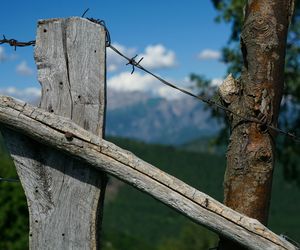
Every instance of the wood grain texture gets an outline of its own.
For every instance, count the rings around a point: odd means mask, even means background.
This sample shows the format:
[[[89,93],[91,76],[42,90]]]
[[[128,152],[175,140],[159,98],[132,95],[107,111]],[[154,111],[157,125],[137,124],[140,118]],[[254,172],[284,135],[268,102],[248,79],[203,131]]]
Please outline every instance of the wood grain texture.
[[[21,134],[34,140],[59,150],[73,157],[78,157],[84,162],[90,164],[85,167],[98,169],[112,175],[128,183],[181,213],[197,223],[201,224],[223,236],[241,244],[249,249],[298,249],[279,236],[276,235],[259,222],[235,211],[225,206],[214,199],[155,167],[145,162],[129,152],[120,148],[113,144],[85,130],[68,119],[15,100],[11,98],[2,96],[0,99],[0,122],[3,126],[7,126]]]
[[[12,133],[8,129],[3,129],[5,140],[14,159],[16,167],[25,191],[29,208],[30,220],[30,249],[99,249],[100,231],[106,180],[106,174],[86,166],[81,162],[53,149],[20,135]],[[105,100],[105,31],[101,26],[81,18],[69,18],[65,19],[39,20],[35,51],[35,58],[38,69],[38,79],[42,86],[42,97],[40,107],[52,113],[67,117],[80,126],[98,136],[103,138],[104,126]]]

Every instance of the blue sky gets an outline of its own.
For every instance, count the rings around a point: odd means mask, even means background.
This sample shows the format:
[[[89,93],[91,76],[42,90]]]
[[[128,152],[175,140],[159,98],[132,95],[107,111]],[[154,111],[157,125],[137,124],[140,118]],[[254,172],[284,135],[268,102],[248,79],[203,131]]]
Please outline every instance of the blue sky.
[[[219,61],[220,49],[227,44],[230,31],[230,25],[214,23],[217,13],[214,9],[210,0],[173,1],[169,0],[160,1],[156,0],[148,1],[137,0],[117,1],[59,1],[55,0],[49,1],[38,1],[28,0],[26,1],[4,1],[1,6],[0,35],[4,34],[8,38],[13,38],[23,41],[35,40],[36,24],[38,19],[60,17],[81,16],[85,9],[90,8],[86,16],[95,18],[104,19],[110,31],[113,44],[129,55],[139,54],[145,57],[142,64],[160,75],[180,85],[188,84],[187,79],[190,73],[201,74],[211,79],[222,79],[226,72],[226,66]],[[36,69],[33,58],[33,47],[17,48],[16,52],[10,47],[3,44],[0,48],[0,92],[17,96],[26,99],[38,91],[34,91],[40,87],[36,79]],[[156,86],[157,93],[163,94],[167,89],[160,89],[155,81],[141,72],[136,71],[134,75],[130,75],[131,68],[127,66],[114,54],[108,51],[108,85],[118,90],[136,90],[149,91],[151,85]]]

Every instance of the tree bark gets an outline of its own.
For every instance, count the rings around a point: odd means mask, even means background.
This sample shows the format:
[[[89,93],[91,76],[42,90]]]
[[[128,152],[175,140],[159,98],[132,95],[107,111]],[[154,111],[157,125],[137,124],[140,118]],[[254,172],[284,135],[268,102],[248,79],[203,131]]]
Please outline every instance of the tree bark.
[[[286,42],[289,22],[293,12],[294,0],[277,1],[269,0],[248,0],[246,4],[244,24],[241,35],[241,45],[244,61],[244,65],[240,79],[231,81],[230,88],[223,85],[220,89],[221,97],[231,110],[245,117],[259,119],[267,124],[276,126],[284,82],[284,69]],[[268,220],[268,216],[271,193],[272,179],[274,164],[274,133],[258,123],[246,121],[238,117],[229,115],[231,130],[230,140],[227,153],[227,167],[224,179],[224,203],[235,210],[258,220],[266,225]],[[229,241],[221,240],[220,249],[244,249],[241,247],[232,245]]]

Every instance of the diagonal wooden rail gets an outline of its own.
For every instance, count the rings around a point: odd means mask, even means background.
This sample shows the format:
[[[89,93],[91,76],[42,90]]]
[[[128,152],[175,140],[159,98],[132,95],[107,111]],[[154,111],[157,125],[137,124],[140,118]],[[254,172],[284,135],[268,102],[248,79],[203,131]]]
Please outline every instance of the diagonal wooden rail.
[[[88,164],[87,167],[92,167],[105,172],[118,178],[126,182],[140,190],[150,195],[161,202],[176,210],[197,223],[203,225],[221,235],[240,243],[249,249],[297,249],[296,247],[271,231],[256,220],[243,215],[225,206],[212,198],[170,175],[151,165],[145,162],[131,153],[85,130],[71,121],[70,119],[58,116],[54,114],[9,97],[0,96],[0,123],[9,129],[14,133],[20,133],[38,142],[52,147],[82,161]]]

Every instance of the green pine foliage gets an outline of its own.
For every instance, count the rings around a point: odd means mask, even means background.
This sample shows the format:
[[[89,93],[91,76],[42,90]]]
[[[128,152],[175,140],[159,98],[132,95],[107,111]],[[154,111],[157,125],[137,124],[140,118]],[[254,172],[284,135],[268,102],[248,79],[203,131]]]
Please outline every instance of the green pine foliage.
[[[0,249],[6,250],[19,250],[28,249],[28,240],[29,234],[28,229],[29,227],[28,212],[26,200],[24,192],[19,182],[0,182]],[[14,166],[11,159],[8,155],[1,140],[0,142],[0,177],[17,178],[17,174]]]
[[[217,242],[218,240],[217,235],[213,234],[209,231],[204,228],[192,223],[188,223],[185,225],[183,225],[178,237],[171,237],[165,240],[159,245],[158,250],[186,250],[211,249],[217,246]]]

